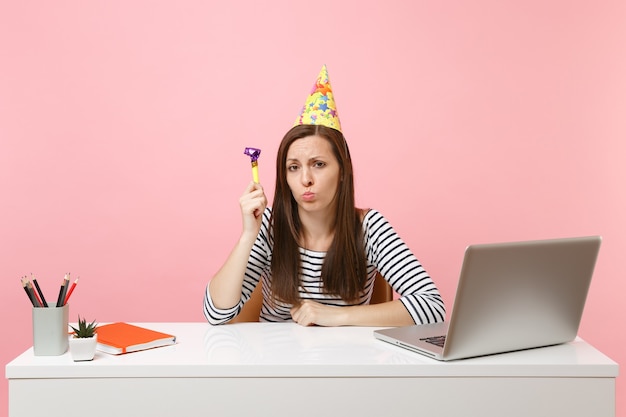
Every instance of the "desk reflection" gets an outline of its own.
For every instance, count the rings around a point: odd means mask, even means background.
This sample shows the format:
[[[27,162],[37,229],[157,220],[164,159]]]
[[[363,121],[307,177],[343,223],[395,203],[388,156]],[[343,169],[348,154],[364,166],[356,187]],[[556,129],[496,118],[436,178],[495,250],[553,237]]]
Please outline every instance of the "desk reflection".
[[[288,364],[292,363],[303,364],[361,364],[365,358],[368,363],[396,363],[400,364],[413,363],[422,358],[416,358],[416,354],[396,349],[392,346],[386,347],[384,343],[376,340],[369,332],[365,334],[357,329],[349,327],[305,327],[292,323],[237,323],[218,326],[208,326],[204,336],[204,347],[208,363],[215,364]]]

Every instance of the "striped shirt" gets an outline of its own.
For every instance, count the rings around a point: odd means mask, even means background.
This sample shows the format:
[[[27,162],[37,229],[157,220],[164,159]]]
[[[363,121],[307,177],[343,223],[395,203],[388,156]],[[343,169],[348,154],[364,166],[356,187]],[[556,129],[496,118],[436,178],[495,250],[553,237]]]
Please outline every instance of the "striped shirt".
[[[327,305],[338,306],[360,305],[369,304],[377,269],[398,295],[399,299],[417,324],[431,323],[443,321],[445,316],[445,309],[443,301],[436,286],[418,260],[382,214],[375,210],[369,210],[363,220],[363,225],[368,277],[365,288],[359,300],[349,303],[337,296],[324,293],[321,272],[326,253],[300,248],[300,278],[299,295],[302,300],[310,299]],[[214,307],[207,284],[204,300],[204,315],[210,324],[222,324],[235,317],[240,311],[259,281],[262,280],[263,300],[260,321],[275,322],[291,320],[290,310],[292,306],[279,301],[269,302],[271,283],[271,262],[273,246],[270,236],[270,223],[271,209],[267,208],[263,214],[262,226],[250,254],[242,288],[241,298],[238,304],[228,310]]]

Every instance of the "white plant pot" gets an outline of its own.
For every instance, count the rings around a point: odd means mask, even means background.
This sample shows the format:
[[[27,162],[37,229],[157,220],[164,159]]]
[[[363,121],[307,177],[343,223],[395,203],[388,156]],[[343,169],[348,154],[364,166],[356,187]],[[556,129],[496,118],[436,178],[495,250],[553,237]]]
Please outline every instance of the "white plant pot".
[[[97,334],[90,338],[77,338],[71,337],[69,340],[69,347],[71,356],[74,361],[89,361],[93,359],[95,355],[97,344]]]

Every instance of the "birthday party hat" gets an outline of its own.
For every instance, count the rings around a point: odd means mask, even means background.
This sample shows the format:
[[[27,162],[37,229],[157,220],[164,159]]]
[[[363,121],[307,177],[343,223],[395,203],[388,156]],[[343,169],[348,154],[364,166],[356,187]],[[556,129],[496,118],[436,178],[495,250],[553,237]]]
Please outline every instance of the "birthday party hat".
[[[305,103],[294,125],[323,125],[341,131],[340,123],[326,65],[323,65],[311,92],[307,98]]]

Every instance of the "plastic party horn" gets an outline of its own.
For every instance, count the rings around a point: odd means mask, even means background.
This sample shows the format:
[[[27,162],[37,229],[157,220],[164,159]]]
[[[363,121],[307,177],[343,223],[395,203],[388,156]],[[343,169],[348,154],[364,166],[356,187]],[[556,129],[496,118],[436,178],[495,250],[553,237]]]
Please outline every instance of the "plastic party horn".
[[[258,159],[261,153],[260,149],[250,147],[246,147],[244,151],[244,154],[250,156],[251,162],[252,171],[253,179],[255,183],[259,183],[258,166]]]

